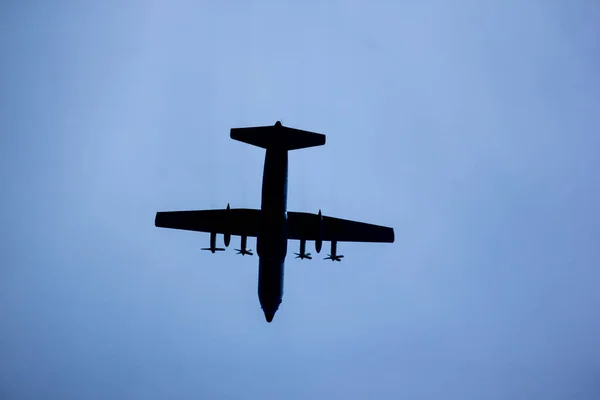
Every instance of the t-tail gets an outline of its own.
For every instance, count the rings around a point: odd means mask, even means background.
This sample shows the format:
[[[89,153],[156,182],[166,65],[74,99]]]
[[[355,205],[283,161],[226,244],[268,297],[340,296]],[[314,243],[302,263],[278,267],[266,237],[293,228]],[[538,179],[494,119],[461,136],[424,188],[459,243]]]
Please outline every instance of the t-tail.
[[[232,128],[229,135],[232,139],[256,146],[266,149],[275,149],[288,151],[324,145],[326,141],[326,136],[322,134],[286,127],[282,125],[279,120],[272,126],[249,127],[243,128]]]

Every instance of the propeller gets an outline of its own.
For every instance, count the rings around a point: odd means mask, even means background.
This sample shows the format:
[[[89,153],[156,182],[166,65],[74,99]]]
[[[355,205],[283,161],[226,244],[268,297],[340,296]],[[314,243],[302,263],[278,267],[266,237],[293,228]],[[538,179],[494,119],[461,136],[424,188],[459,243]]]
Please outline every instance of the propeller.
[[[247,254],[248,255],[252,256],[253,254],[251,249],[234,249],[237,251],[237,255],[243,255],[243,256]]]
[[[304,259],[306,259],[305,258],[310,260],[312,259],[311,254],[312,253],[293,253],[297,256],[294,258],[299,259],[297,258]]]
[[[214,248],[203,248],[200,250],[207,251],[212,251],[210,252],[215,253],[217,251],[225,251],[225,249],[223,248],[216,248],[212,247]]]

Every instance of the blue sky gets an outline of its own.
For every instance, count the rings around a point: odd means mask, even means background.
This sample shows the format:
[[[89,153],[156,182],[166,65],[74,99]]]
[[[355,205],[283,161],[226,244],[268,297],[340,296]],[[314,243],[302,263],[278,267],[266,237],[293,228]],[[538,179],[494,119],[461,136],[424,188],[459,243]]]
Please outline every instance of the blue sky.
[[[600,391],[599,292],[600,183],[598,179],[600,116],[599,6],[593,1],[439,1],[408,2],[130,2],[5,2],[0,8],[0,175],[2,186],[0,228],[0,397],[8,399],[324,398],[509,399],[597,399]],[[344,262],[287,260],[284,300],[272,324],[266,324],[257,299],[257,258],[200,252],[208,243],[208,234],[163,230],[153,227],[156,210],[259,207],[264,151],[229,139],[231,127],[271,124],[280,119],[286,125],[327,134],[327,146],[290,153],[289,208],[395,227],[395,244],[340,244]]]

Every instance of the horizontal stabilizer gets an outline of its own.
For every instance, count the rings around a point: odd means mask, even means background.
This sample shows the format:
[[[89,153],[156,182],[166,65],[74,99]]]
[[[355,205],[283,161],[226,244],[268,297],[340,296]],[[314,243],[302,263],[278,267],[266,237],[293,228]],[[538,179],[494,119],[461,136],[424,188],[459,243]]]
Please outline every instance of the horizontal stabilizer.
[[[242,128],[232,128],[230,135],[232,139],[263,148],[268,149],[293,150],[324,145],[326,141],[326,136],[322,134],[291,128],[283,126],[278,120],[275,125],[271,126],[250,127]]]

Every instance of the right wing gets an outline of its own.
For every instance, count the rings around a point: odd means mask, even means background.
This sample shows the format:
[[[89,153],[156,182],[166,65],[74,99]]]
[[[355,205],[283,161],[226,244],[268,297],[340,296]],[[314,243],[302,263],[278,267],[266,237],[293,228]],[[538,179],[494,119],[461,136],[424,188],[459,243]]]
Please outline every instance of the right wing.
[[[394,233],[393,228],[337,218],[332,217],[322,216],[323,225],[322,240],[327,241],[352,242],[369,242],[390,243],[394,243]],[[297,212],[288,212],[288,239],[307,240],[318,240],[320,233],[320,220],[317,214]]]
[[[222,234],[226,233],[237,236],[257,237],[259,232],[260,210],[239,208],[237,209],[222,209],[208,210],[186,211],[177,211],[157,212],[155,220],[155,226],[157,227]]]

